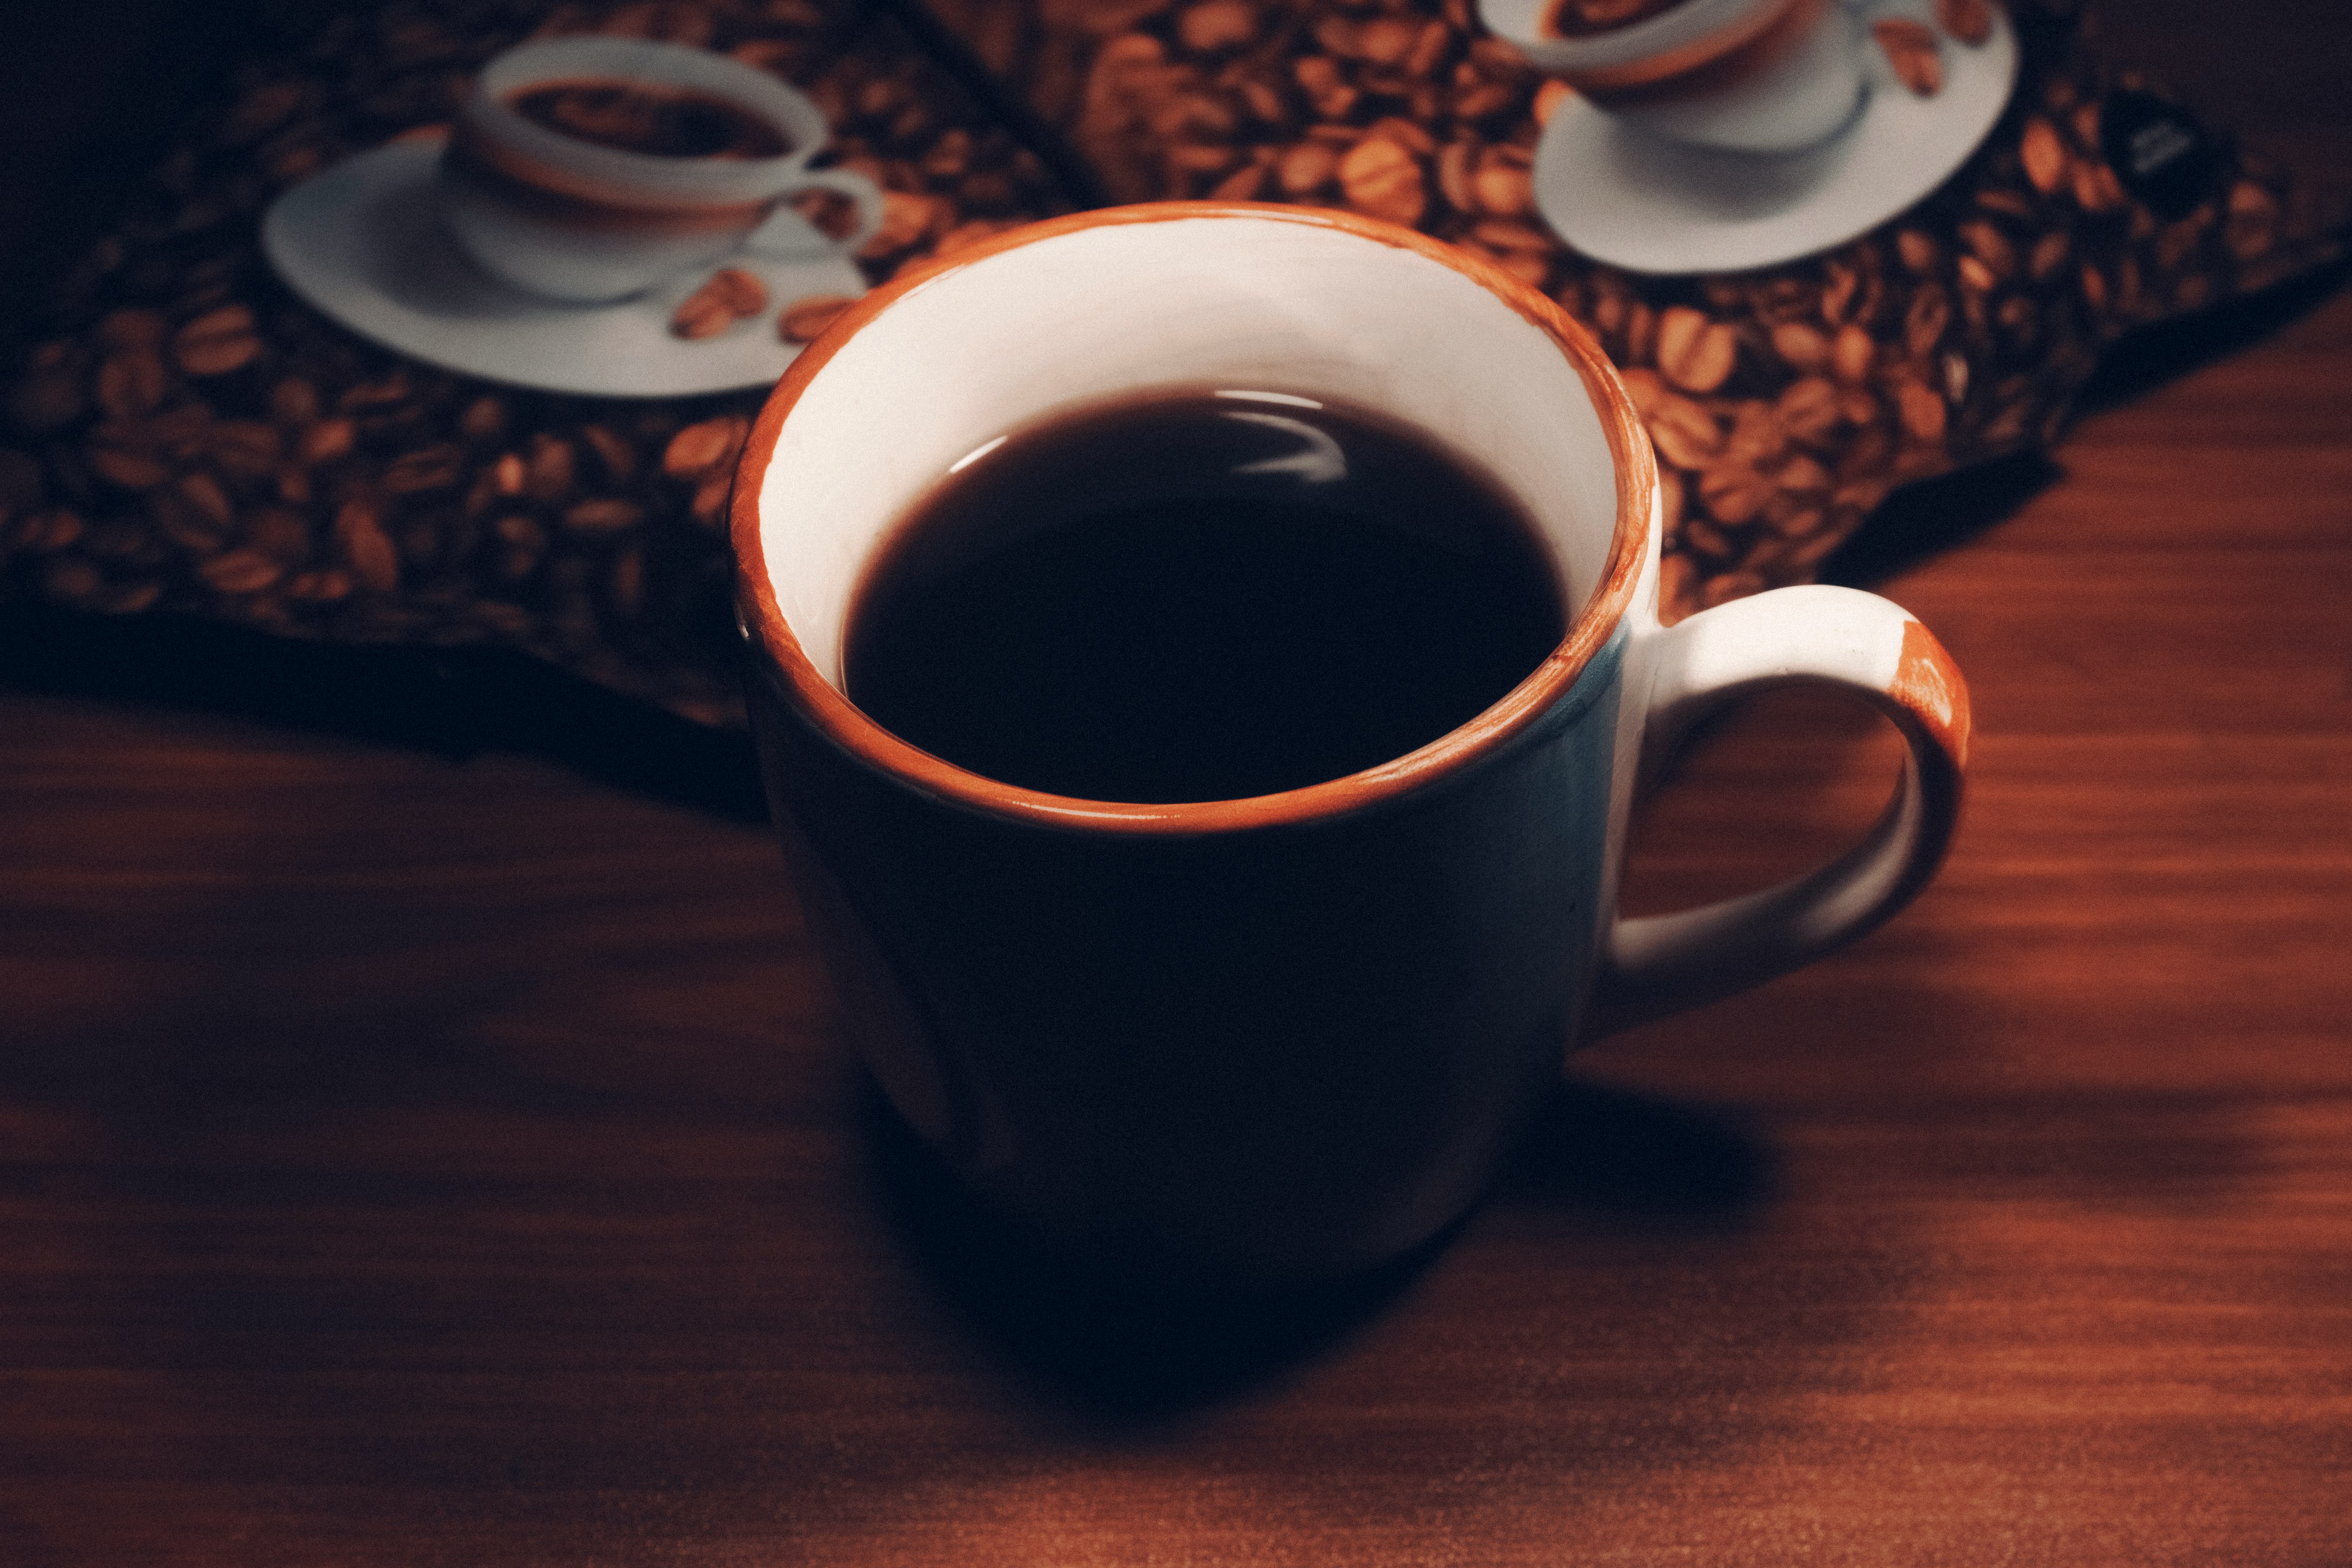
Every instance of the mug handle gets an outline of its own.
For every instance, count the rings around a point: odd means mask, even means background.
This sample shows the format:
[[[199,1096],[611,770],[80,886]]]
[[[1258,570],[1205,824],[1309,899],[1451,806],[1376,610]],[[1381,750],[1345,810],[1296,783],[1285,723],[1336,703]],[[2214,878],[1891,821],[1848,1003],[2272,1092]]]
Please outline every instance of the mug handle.
[[[1948,653],[1916,619],[1884,598],[1852,589],[1811,585],[1780,589],[1706,610],[1658,634],[1641,763],[1646,778],[1695,722],[1734,698],[1785,685],[1818,685],[1852,692],[1891,719],[1908,747],[1902,777],[1885,811],[1861,842],[1826,865],[1772,888],[1675,913],[1614,920],[1603,949],[1587,1035],[1603,1034],[1720,998],[1807,963],[1867,931],[1892,915],[1924,887],[1943,858],[1957,822],[1970,730],[1969,689]]]
[[[852,170],[826,168],[803,171],[793,185],[779,195],[776,214],[751,232],[742,242],[744,250],[781,258],[837,254],[854,255],[878,228],[883,216],[884,194],[875,181]],[[791,196],[813,189],[827,189],[850,196],[858,215],[851,233],[841,240],[820,235],[820,245],[811,247],[799,232],[811,226],[788,206]]]

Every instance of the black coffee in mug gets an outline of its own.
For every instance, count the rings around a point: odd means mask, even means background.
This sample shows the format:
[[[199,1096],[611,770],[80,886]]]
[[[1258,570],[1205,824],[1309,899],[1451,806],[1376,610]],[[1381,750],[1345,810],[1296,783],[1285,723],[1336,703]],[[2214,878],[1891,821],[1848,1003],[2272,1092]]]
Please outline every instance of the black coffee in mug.
[[[1137,804],[1236,799],[1309,785],[1399,758],[1470,721],[1532,672],[1565,636],[1564,593],[1548,550],[1524,510],[1488,474],[1394,420],[1329,400],[1259,391],[1152,393],[1047,419],[979,449],[911,510],[879,546],[853,599],[845,643],[845,692],[871,719],[919,748],[991,779],[1056,795]]]

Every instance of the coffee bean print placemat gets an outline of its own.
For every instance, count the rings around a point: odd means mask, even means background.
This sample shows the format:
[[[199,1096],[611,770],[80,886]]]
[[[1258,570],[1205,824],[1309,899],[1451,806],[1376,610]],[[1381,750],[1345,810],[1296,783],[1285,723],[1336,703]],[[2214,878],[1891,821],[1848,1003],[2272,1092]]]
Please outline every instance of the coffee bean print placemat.
[[[928,0],[928,4],[1085,155],[1117,200],[1203,197],[1338,205],[1412,226],[1486,256],[1546,291],[1595,331],[1630,384],[1656,444],[1666,486],[1668,617],[1765,588],[1806,581],[1896,486],[2054,441],[2105,349],[2126,331],[2263,289],[2346,254],[2345,208],[2235,147],[2177,101],[2105,58],[2091,19],[2074,0],[2015,0],[2008,8],[2022,50],[2020,80],[2007,112],[1963,168],[1897,219],[1826,253],[1753,271],[1695,278],[1646,277],[1587,260],[1559,242],[1537,214],[1530,172],[1544,122],[1571,93],[1475,23],[1473,0]],[[1939,0],[1927,23],[1876,28],[1872,37],[1912,91],[1936,90],[1942,52],[1986,35],[1990,0]]]
[[[739,722],[721,519],[731,462],[761,393],[642,402],[517,391],[422,365],[352,335],[287,293],[258,254],[256,220],[278,191],[355,153],[442,126],[484,59],[528,36],[601,32],[693,43],[749,59],[811,92],[834,127],[830,160],[871,176],[888,192],[881,228],[857,258],[869,281],[1005,226],[1093,201],[1199,197],[1348,205],[1477,249],[1560,300],[1622,366],[1658,448],[1666,486],[1668,616],[1811,575],[1896,486],[2054,441],[2104,351],[2126,331],[2271,286],[2345,253],[2342,207],[2236,148],[2159,90],[2115,68],[2069,0],[2015,0],[2022,72],[2010,110],[1960,172],[1895,221],[1821,255],[1739,275],[1654,279],[1593,263],[1559,244],[1534,211],[1530,167],[1543,124],[1569,92],[1475,25],[1469,0],[682,0],[625,4],[402,0],[334,18],[301,47],[252,61],[78,268],[12,368],[0,432],[0,598],[119,615],[162,610],[336,644],[503,645],[700,722]],[[763,300],[785,331],[814,333],[832,304]],[[1969,5],[1945,0],[1938,23],[1966,30]]]

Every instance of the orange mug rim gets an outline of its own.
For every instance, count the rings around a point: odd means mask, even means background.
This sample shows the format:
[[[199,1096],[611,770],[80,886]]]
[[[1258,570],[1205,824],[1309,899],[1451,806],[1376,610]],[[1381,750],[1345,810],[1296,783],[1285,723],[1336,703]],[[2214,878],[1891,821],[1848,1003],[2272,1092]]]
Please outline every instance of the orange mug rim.
[[[798,355],[768,399],[749,434],[735,475],[730,513],[738,616],[780,693],[828,740],[865,763],[929,795],[996,816],[1066,828],[1153,835],[1217,834],[1318,820],[1390,800],[1464,771],[1505,746],[1569,692],[1631,610],[1643,565],[1657,482],[1654,458],[1645,431],[1611,362],[1587,331],[1539,290],[1481,257],[1396,225],[1343,211],[1251,203],[1160,202],[1094,210],[1022,225],[906,271],[861,298]],[[1550,337],[1579,372],[1601,421],[1619,481],[1616,520],[1601,578],[1548,658],[1496,702],[1456,729],[1404,755],[1339,778],[1252,798],[1182,803],[1108,802],[1057,795],[991,779],[922,751],[876,723],[817,671],[781,612],[765,557],[759,499],[782,425],[832,357],[864,326],[915,289],[990,257],[1097,227],[1198,219],[1303,222],[1413,252],[1469,277]]]

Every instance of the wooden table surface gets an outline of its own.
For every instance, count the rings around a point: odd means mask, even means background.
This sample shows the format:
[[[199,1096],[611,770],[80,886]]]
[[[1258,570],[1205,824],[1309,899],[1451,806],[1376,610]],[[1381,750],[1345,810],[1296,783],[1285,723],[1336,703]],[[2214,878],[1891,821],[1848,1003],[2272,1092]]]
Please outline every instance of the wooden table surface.
[[[1935,626],[1972,679],[1979,726],[1969,818],[1941,880],[1890,928],[1795,978],[1591,1048],[1505,1186],[1424,1268],[1257,1315],[1171,1311],[1071,1295],[1003,1263],[894,1137],[838,1048],[835,1016],[763,829],[533,754],[397,743],[374,727],[236,717],[233,702],[97,695],[19,649],[0,689],[0,1564],[2347,1564],[2352,1540],[2352,295],[2237,326],[2219,355],[2087,415],[2054,459],[1937,489],[1902,520],[1946,547],[1864,551],[1859,570]],[[1883,791],[1890,742],[1842,711],[1787,703],[1727,727],[1651,816],[1635,880],[1646,908],[1752,882],[1850,831]],[[2197,90],[2210,115],[2340,181],[2352,176],[2343,9],[2172,5],[2116,16],[2110,36]],[[724,773],[741,755],[716,745],[667,752]]]

